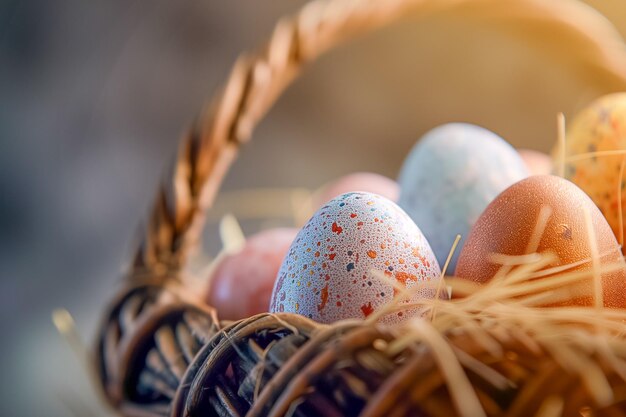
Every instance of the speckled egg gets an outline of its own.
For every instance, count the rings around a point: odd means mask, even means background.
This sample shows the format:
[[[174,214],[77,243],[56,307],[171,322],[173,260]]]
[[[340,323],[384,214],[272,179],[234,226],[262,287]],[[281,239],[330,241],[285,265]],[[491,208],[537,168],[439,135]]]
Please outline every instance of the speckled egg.
[[[400,191],[399,204],[421,229],[429,242],[440,264],[444,265],[457,234],[461,234],[460,248],[474,223],[490,202],[502,191],[512,184],[528,176],[528,170],[516,150],[496,134],[478,126],[462,123],[450,123],[436,128],[424,135],[411,151],[404,163],[399,177]],[[458,250],[453,257],[446,274],[454,273],[458,256]]]
[[[626,211],[626,197],[624,177],[620,177],[621,165],[625,155],[597,155],[596,152],[619,151],[626,151],[626,93],[618,93],[602,97],[583,110],[568,123],[568,129],[566,139],[566,152],[565,177],[573,182],[588,194],[604,215],[619,241],[622,237],[624,232],[619,226],[626,227],[626,221],[620,222],[620,208],[619,197],[621,188],[621,194],[622,216]],[[560,152],[557,145],[554,152],[556,167],[560,162]]]
[[[313,216],[297,235],[280,269],[274,286],[270,307],[270,312],[286,312],[297,313],[323,323],[352,318],[365,318],[382,306],[391,302],[396,294],[391,282],[378,278],[371,271],[378,271],[413,292],[411,301],[434,296],[433,286],[440,278],[440,268],[428,243],[419,229],[403,210],[390,200],[372,193],[355,192],[341,195],[330,201]],[[419,312],[413,309],[390,314],[382,320],[388,323],[394,323]]]

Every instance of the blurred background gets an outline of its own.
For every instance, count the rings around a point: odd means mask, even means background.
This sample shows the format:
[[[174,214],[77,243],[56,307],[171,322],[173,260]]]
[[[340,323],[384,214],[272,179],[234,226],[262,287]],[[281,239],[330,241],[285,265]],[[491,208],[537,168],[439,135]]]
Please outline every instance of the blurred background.
[[[297,10],[305,1],[113,0],[0,0],[0,322],[0,416],[107,416],[95,398],[83,366],[51,323],[51,311],[64,306],[74,315],[82,338],[92,345],[100,313],[115,290],[132,248],[137,227],[147,211],[159,178],[173,155],[181,132],[226,76],[239,51],[257,46],[280,16]],[[559,110],[569,115],[595,97],[618,88],[611,81],[577,66],[576,47],[544,48],[542,38],[559,45],[551,33],[535,33],[533,28],[499,27],[448,12],[416,22],[410,21],[365,37],[324,57],[305,72],[266,118],[226,179],[225,190],[261,187],[316,187],[335,177],[358,170],[373,171],[395,178],[406,153],[422,133],[446,121],[468,121],[490,128],[517,146],[549,151],[556,137],[555,116]],[[626,4],[612,0],[589,1],[610,20],[626,36]]]

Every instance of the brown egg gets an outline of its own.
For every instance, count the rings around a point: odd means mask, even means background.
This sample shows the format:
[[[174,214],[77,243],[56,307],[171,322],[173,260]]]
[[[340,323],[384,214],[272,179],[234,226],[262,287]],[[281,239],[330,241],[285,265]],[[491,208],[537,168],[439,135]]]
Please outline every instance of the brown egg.
[[[485,209],[472,229],[460,254],[456,270],[457,276],[481,283],[489,281],[501,267],[490,261],[490,254],[522,255],[533,251],[530,241],[543,206],[547,206],[549,215],[543,234],[536,247],[536,252],[553,251],[558,257],[558,262],[550,267],[575,263],[592,257],[584,211],[589,211],[602,265],[624,264],[619,245],[609,225],[591,199],[573,183],[556,176],[543,175],[530,177],[514,184],[504,191]],[[613,272],[603,273],[602,280],[605,306],[626,308],[626,264],[623,269]],[[593,305],[593,280],[589,279],[567,288],[569,292],[567,305]],[[586,262],[571,270],[592,269],[592,262]]]
[[[340,177],[325,184],[316,191],[313,197],[312,206],[315,211],[320,207],[324,205],[332,199],[347,192],[363,191],[377,194],[387,198],[394,202],[398,202],[399,187],[396,181],[379,174],[367,172],[357,172]]]
[[[548,175],[552,173],[552,160],[550,156],[542,152],[530,149],[518,149],[518,152],[521,157],[526,165],[531,175]]]

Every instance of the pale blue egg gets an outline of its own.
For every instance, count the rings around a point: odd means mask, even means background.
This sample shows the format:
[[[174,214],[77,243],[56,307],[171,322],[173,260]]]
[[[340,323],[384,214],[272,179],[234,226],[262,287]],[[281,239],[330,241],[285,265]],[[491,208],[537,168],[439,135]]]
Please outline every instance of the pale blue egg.
[[[410,152],[403,165],[399,178],[400,191],[399,204],[417,224],[429,242],[442,268],[457,234],[461,234],[462,238],[446,273],[451,275],[455,270],[457,258],[465,238],[480,215],[493,199],[512,184],[529,176],[528,170],[516,150],[504,140],[489,130],[471,124],[461,123],[450,123],[438,127],[426,133]]]

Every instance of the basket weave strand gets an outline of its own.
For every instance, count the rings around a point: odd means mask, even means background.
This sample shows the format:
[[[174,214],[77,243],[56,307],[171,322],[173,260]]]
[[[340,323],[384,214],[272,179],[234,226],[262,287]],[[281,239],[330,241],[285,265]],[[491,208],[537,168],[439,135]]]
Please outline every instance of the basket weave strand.
[[[600,76],[626,88],[626,53],[618,35],[603,18],[572,0],[512,0],[508,2],[485,0],[335,0],[311,2],[295,15],[280,21],[267,44],[255,53],[240,56],[223,88],[183,137],[173,167],[157,195],[125,286],[106,313],[97,350],[97,362],[105,398],[125,416],[353,416],[580,416],[582,411],[597,415],[626,416],[624,370],[592,349],[588,353],[591,369],[600,369],[614,397],[604,401],[577,373],[560,363],[555,348],[531,330],[492,326],[476,319],[471,326],[435,327],[423,334],[440,334],[459,364],[449,368],[433,345],[419,338],[398,349],[401,330],[363,323],[345,323],[327,327],[295,315],[261,315],[228,325],[219,321],[217,312],[186,294],[183,277],[187,256],[198,244],[206,210],[210,208],[224,176],[236,156],[239,146],[250,139],[254,127],[306,64],[316,59],[319,55],[353,37],[391,23],[407,15],[423,16],[449,8],[465,8],[466,12],[505,24],[516,23],[558,28],[576,42],[582,55],[579,64],[589,66]],[[614,360],[626,362],[626,342],[618,338]],[[484,328],[480,334],[494,341],[498,348],[476,341],[477,328]],[[449,379],[460,371],[471,393]],[[573,351],[582,350],[574,342]]]

